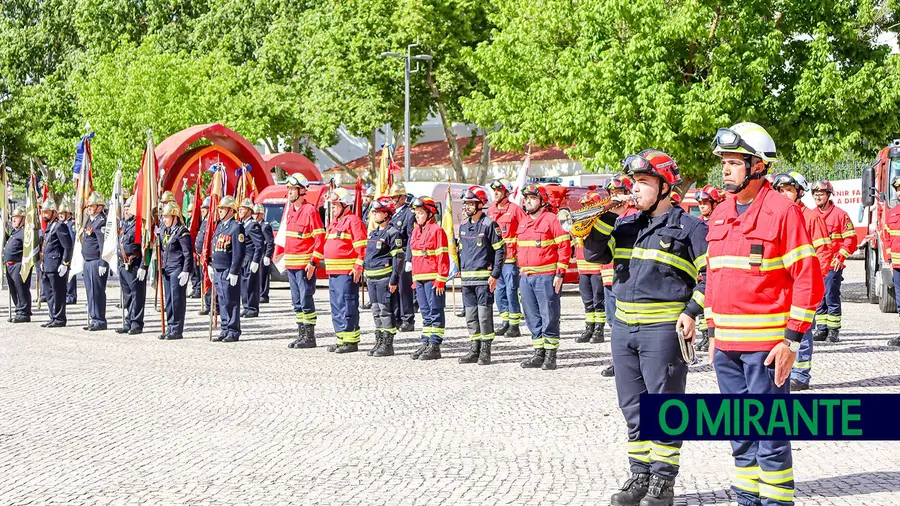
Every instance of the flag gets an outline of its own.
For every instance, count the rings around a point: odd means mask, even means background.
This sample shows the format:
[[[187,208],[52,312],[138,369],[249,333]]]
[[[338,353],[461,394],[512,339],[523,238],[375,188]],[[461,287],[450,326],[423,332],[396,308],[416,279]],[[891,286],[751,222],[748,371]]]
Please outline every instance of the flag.
[[[6,164],[5,151],[0,160],[0,171],[2,171],[2,176],[0,176],[0,184],[2,184],[2,197],[0,197],[0,206],[3,206],[0,210],[0,220],[2,220],[2,226],[0,226],[0,250],[4,249],[6,242],[6,230],[10,219],[9,200],[9,194],[8,177],[6,169]]]
[[[193,199],[194,191],[199,192],[199,185],[193,192],[188,186],[188,178],[183,178],[182,195],[182,203],[181,216],[185,218],[188,214],[188,209]]]
[[[102,257],[109,265],[110,272],[118,273],[118,234],[123,205],[122,192],[122,173],[121,166],[119,166],[114,176],[114,182],[109,211],[107,215],[106,227]]]
[[[354,210],[356,215],[362,219],[363,193],[363,186],[362,179],[359,175],[357,178],[355,192],[355,206]]]
[[[207,227],[204,236],[200,259],[204,272],[211,259],[212,251],[212,241],[214,236],[217,223],[217,209],[220,199],[224,196],[224,192],[226,187],[226,169],[218,163],[209,168],[213,172],[213,176],[208,193],[210,200],[210,209],[207,220]]]
[[[144,255],[154,246],[156,223],[153,212],[157,207],[159,198],[158,189],[158,163],[155,155],[152,137],[148,137],[146,147],[142,159],[141,168],[136,178],[133,208],[136,222],[135,235],[135,244],[139,244]]]
[[[91,132],[83,136],[76,146],[75,162],[73,168],[76,186],[74,206],[73,210],[75,233],[75,239],[71,264],[71,277],[83,272],[84,262],[82,253],[83,233],[87,219],[84,210],[86,202],[93,192],[92,169],[92,154],[90,146],[90,142],[95,133]]]
[[[23,243],[23,255],[21,275],[24,282],[35,264],[40,250],[40,236],[38,232],[38,228],[41,223],[39,216],[39,206],[38,181],[36,175],[32,172],[26,187],[25,202],[26,214],[25,219]]]
[[[448,276],[448,280],[453,279],[459,271],[459,261],[455,237],[451,195],[449,184],[444,205],[444,212],[441,221],[441,225],[447,236],[448,242],[448,247],[450,262],[450,268]]]
[[[193,196],[193,206],[191,214],[189,231],[193,241],[195,242],[196,240],[202,218],[201,215],[201,210],[203,197],[201,189],[202,179],[202,171],[198,169],[197,179]],[[200,252],[194,252],[199,256]],[[187,197],[185,197],[185,204],[187,201]]]
[[[286,202],[283,209],[283,213],[281,218],[279,227],[274,239],[273,263],[280,273],[284,272],[286,268],[284,257],[286,241],[286,227],[287,229],[286,219],[289,207],[293,204]]]
[[[513,193],[509,201],[521,206],[523,199],[521,192],[522,188],[525,186],[527,179],[527,175],[531,165],[530,152],[529,152],[519,169],[514,185]]]
[[[45,182],[44,182],[39,178],[37,178],[37,188],[41,189],[40,199],[39,200],[40,204],[38,206],[39,209],[48,198],[49,196],[49,189]],[[43,214],[39,212],[41,231],[46,231],[47,223],[43,216]]]

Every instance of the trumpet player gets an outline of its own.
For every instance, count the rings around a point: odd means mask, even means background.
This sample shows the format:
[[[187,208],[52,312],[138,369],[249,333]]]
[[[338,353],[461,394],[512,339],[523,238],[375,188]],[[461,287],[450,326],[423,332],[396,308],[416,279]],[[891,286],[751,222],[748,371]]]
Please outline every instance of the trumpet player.
[[[573,235],[577,268],[579,273],[579,290],[585,309],[585,328],[580,337],[575,338],[576,343],[601,343],[605,341],[604,328],[606,321],[606,314],[604,306],[604,293],[603,282],[601,274],[602,266],[597,263],[587,261],[584,257],[584,239]],[[585,194],[579,202],[584,208],[601,204],[601,195],[593,191]]]
[[[617,221],[615,206],[624,204],[628,197],[619,196],[610,202],[611,209],[599,218],[585,243],[586,260],[603,263],[614,261],[616,273],[612,289],[617,303],[611,341],[618,399],[628,428],[628,457],[632,475],[611,499],[612,506],[670,506],[673,500],[675,479],[679,470],[681,441],[646,441],[640,439],[640,395],[644,393],[685,394],[688,365],[684,357],[691,343],[678,341],[693,339],[696,317],[703,309],[705,285],[697,279],[705,270],[707,226],[672,203],[670,195],[675,185],[681,181],[676,163],[669,155],[657,150],[646,150],[623,160],[624,172],[634,179],[633,203],[640,213]]]

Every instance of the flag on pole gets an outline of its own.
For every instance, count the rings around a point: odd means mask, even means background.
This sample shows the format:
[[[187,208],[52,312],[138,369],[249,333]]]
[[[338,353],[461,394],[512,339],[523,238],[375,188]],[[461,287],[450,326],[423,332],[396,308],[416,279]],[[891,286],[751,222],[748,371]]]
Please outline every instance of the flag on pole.
[[[110,202],[109,211],[107,215],[106,227],[102,257],[109,265],[110,272],[118,273],[118,231],[123,207],[122,190],[122,171],[120,163],[114,176],[114,183]]]
[[[520,206],[521,206],[523,199],[521,192],[522,189],[526,184],[528,172],[531,166],[530,149],[520,167],[516,178],[512,196],[511,196],[510,201]]]
[[[286,202],[283,209],[283,213],[281,218],[279,227],[274,239],[273,265],[277,268],[280,273],[284,272],[286,268],[285,259],[284,259],[286,240],[286,227],[287,229],[286,219],[289,207],[293,203]]]
[[[202,171],[198,169],[197,178],[193,195],[193,205],[191,213],[189,232],[194,242],[196,240],[202,218],[201,211],[203,196],[201,189],[202,181]],[[187,202],[187,197],[185,197],[185,202]],[[199,255],[200,251],[195,253]]]
[[[214,236],[217,223],[217,209],[220,199],[224,196],[224,192],[226,187],[226,169],[219,164],[214,164],[209,168],[213,172],[213,176],[208,193],[210,200],[210,206],[209,211],[200,260],[205,272],[208,265],[211,259],[212,251],[212,241]]]
[[[363,194],[363,186],[362,179],[359,175],[357,178],[355,190],[355,203],[354,212],[358,217],[362,218]]]
[[[10,219],[8,175],[6,169],[6,160],[5,149],[0,160],[0,171],[2,171],[2,176],[0,176],[2,180],[2,197],[0,197],[0,206],[2,206],[2,210],[0,210],[0,219],[2,219],[2,226],[0,226],[0,251],[5,247],[7,237],[6,236],[7,225]]]
[[[40,237],[38,231],[41,224],[39,216],[39,206],[38,181],[34,172],[32,172],[26,187],[25,200],[25,206],[26,212],[25,219],[23,243],[23,256],[21,272],[22,280],[25,281],[35,264],[40,250]]]
[[[83,233],[87,219],[84,210],[87,200],[93,192],[92,169],[92,154],[90,146],[90,142],[95,133],[91,132],[84,135],[76,146],[75,162],[73,168],[76,186],[74,206],[73,210],[75,233],[75,239],[71,264],[71,277],[83,272],[84,262],[82,253]]]
[[[451,194],[449,184],[444,205],[444,212],[441,220],[443,229],[447,237],[450,262],[450,267],[448,276],[448,280],[454,278],[459,271],[459,261],[454,228],[454,222],[453,218]]]
[[[152,137],[149,135],[142,159],[141,169],[137,175],[133,206],[136,223],[135,234],[135,244],[139,244],[144,255],[154,246],[156,222],[154,211],[157,207],[159,198],[158,189],[158,163],[155,155]]]

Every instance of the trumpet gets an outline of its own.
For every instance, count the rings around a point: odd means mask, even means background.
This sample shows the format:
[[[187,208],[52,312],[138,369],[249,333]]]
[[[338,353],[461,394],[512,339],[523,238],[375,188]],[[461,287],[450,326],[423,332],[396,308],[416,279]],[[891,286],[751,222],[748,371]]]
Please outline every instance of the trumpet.
[[[693,343],[693,339],[685,341],[683,331],[680,327],[676,329],[676,334],[682,356],[685,361],[689,366],[697,363],[696,355]]]
[[[607,194],[600,202],[582,208],[575,211],[560,211],[558,216],[564,230],[576,237],[583,238],[588,235],[598,219],[605,213],[617,207],[628,204],[633,204],[634,198],[629,196],[629,200],[614,199]]]

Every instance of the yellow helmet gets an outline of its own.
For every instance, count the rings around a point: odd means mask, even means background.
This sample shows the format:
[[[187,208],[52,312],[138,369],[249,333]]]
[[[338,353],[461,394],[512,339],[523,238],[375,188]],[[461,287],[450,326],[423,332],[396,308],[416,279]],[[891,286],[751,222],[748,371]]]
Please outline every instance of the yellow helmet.
[[[245,198],[241,203],[240,207],[250,209],[252,213],[254,206],[254,204],[251,199],[247,198]]]
[[[164,204],[166,203],[175,201],[175,197],[171,191],[164,191],[160,198],[160,203]]]
[[[26,210],[24,206],[17,206],[13,211],[12,216],[14,217],[19,216],[24,217],[26,213]]]
[[[261,204],[256,204],[253,209],[254,214],[265,214],[265,209],[263,205]]]
[[[178,205],[174,202],[167,202],[163,208],[162,216],[170,216],[181,217],[181,213]]]
[[[235,199],[231,196],[226,195],[222,198],[217,207],[218,208],[228,208],[234,210],[236,204]]]
[[[60,204],[58,212],[61,214],[64,213],[72,214],[71,208],[68,203],[64,201]],[[54,205],[54,209],[52,210],[56,210],[55,207],[55,203]]]
[[[125,208],[130,208],[133,204],[134,200],[134,196],[130,196],[125,200],[124,205]]]
[[[401,196],[405,196],[407,193],[404,183],[398,182],[392,185],[388,193],[392,197]]]
[[[41,207],[41,211],[57,211],[57,208],[55,202],[51,199],[46,199],[48,200],[44,201]]]
[[[91,205],[98,205],[105,206],[105,202],[102,196],[99,193],[95,192],[90,195],[87,201],[86,205],[90,206]]]

